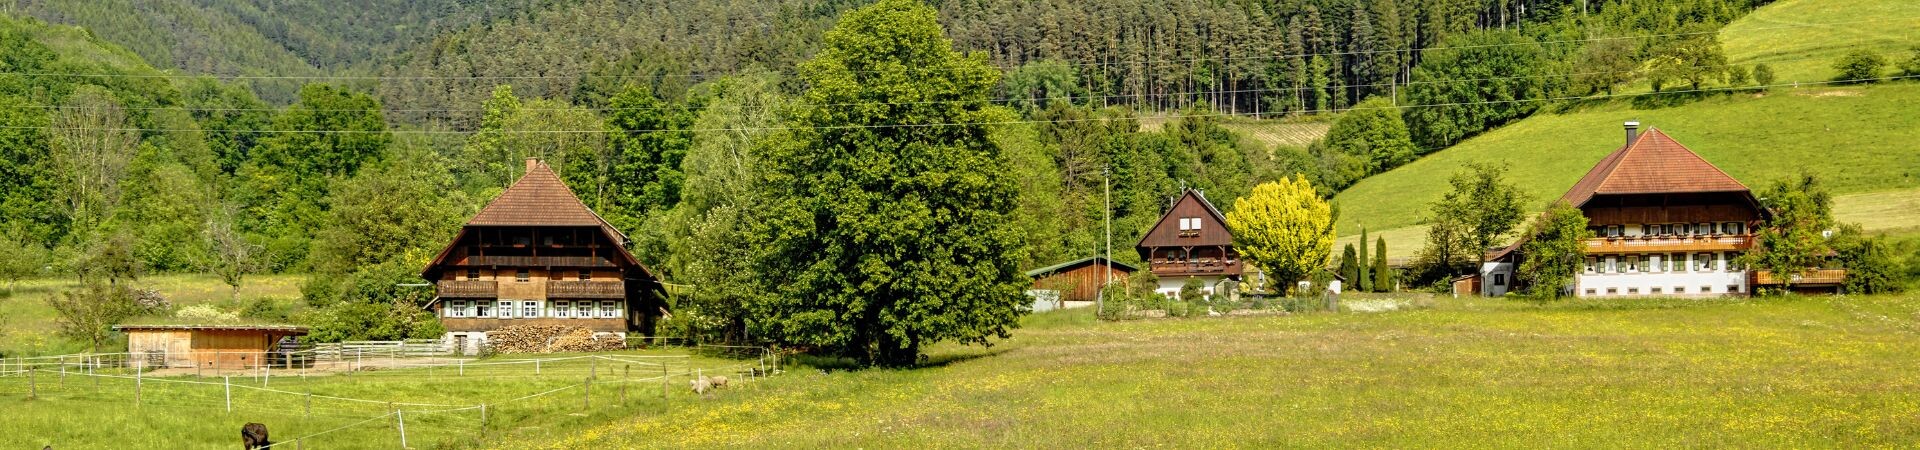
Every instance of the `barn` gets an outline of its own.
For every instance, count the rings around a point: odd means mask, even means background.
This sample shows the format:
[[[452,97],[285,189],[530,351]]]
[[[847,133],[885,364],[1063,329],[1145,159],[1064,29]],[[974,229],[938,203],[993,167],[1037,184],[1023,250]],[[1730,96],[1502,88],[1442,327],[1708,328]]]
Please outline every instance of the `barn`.
[[[120,325],[113,328],[127,334],[129,339],[129,350],[135,363],[144,367],[148,365],[169,368],[195,368],[229,370],[254,368],[268,363],[279,364],[282,338],[308,335],[308,329],[304,327],[265,325]]]
[[[1071,302],[1090,302],[1096,300],[1100,289],[1105,283],[1122,281],[1139,269],[1130,265],[1113,261],[1101,256],[1092,256],[1028,271],[1027,275],[1035,281],[1029,293],[1039,299],[1046,297],[1056,297],[1052,300]]]

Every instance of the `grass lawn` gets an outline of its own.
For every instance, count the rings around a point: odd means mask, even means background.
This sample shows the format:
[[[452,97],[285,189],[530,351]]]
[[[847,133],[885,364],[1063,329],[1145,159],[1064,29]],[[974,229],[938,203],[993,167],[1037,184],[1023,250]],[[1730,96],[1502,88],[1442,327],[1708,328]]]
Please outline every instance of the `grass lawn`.
[[[1724,27],[1720,35],[1730,63],[1750,66],[1756,63],[1766,63],[1775,71],[1778,83],[1823,81],[1833,79],[1837,74],[1833,66],[1839,57],[1855,49],[1871,49],[1890,61],[1900,61],[1911,57],[1914,46],[1920,46],[1920,3],[1904,0],[1783,0],[1757,10]],[[1808,24],[1838,24],[1812,27],[1797,26]],[[1885,76],[1891,76],[1896,69],[1889,68]]]
[[[701,407],[698,399],[687,388],[686,375],[672,376],[664,401],[659,360],[677,375],[696,366],[713,375],[718,369],[753,362],[689,355],[684,350],[664,350],[613,352],[626,361],[576,359],[543,363],[538,369],[525,362],[525,355],[471,361],[469,366],[383,370],[337,375],[301,376],[294,371],[275,371],[269,381],[237,374],[232,379],[234,412],[227,412],[224,378],[190,376],[140,380],[140,399],[136,407],[133,379],[87,377],[76,374],[63,379],[56,373],[38,372],[31,388],[21,375],[0,377],[0,411],[5,411],[0,448],[110,449],[114,448],[233,449],[241,426],[252,421],[266,424],[276,443],[327,431],[301,444],[306,448],[392,448],[400,446],[400,425],[384,402],[398,402],[410,448],[472,448],[489,439],[547,440],[567,436],[586,426]],[[473,406],[487,404],[487,436],[481,436],[481,411]],[[590,405],[584,383],[591,374],[594,378]],[[745,386],[724,391],[721,397],[752,388]],[[339,400],[328,397],[377,400],[373,402]],[[38,398],[27,399],[28,391],[37,388]],[[310,407],[303,393],[315,394]],[[547,395],[514,400],[551,390]],[[542,355],[553,358],[579,355]],[[271,392],[246,387],[277,389]]]
[[[531,436],[488,443],[494,448],[761,447],[854,448],[1038,447],[1045,448],[1172,447],[1225,448],[1248,447],[1896,447],[1920,441],[1920,370],[1920,295],[1716,300],[1571,301],[1544,306],[1499,299],[1441,299],[1430,309],[1383,312],[1096,323],[1085,309],[1032,316],[1015,336],[989,349],[940,346],[932,350],[931,367],[912,370],[800,371],[706,402],[701,409],[615,419],[563,437]]]
[[[23,281],[8,292],[0,292],[0,354],[10,356],[64,354],[85,351],[84,345],[54,335],[58,328],[55,311],[45,303],[46,298],[80,286],[73,278],[43,278]],[[134,285],[157,290],[176,307],[210,303],[233,309],[243,302],[262,299],[299,304],[299,287],[305,280],[305,275],[259,275],[246,277],[242,289],[236,294],[215,276],[201,274],[142,276]]]

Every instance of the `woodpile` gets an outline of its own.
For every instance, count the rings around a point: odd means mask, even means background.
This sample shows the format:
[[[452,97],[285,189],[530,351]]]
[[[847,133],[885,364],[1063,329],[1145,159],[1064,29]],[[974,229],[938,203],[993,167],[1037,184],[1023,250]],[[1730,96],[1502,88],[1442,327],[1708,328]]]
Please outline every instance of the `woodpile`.
[[[555,325],[511,325],[487,333],[487,343],[493,351],[499,353],[543,353],[588,352],[624,349],[624,344],[618,337],[606,337],[596,338],[593,331],[583,327]]]

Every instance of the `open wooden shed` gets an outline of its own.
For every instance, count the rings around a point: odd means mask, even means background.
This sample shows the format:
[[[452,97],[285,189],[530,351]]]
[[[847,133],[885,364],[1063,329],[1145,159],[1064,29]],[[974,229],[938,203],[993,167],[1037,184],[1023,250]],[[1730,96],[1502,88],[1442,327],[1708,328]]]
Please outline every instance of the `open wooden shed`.
[[[281,359],[276,356],[283,338],[308,335],[306,327],[267,325],[121,325],[114,328],[129,336],[129,350],[136,364],[143,366],[152,365],[169,368],[193,368],[231,370],[256,368],[266,364],[280,364]]]

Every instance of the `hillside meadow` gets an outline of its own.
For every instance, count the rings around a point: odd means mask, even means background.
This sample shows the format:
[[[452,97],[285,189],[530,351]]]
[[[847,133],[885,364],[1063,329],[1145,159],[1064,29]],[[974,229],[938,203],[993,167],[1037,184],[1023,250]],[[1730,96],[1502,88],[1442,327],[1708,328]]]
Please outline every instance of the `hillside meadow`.
[[[1031,316],[1014,337],[989,348],[943,345],[933,349],[926,367],[910,370],[817,371],[799,370],[709,401],[682,413],[613,419],[565,436],[543,436],[488,442],[491,448],[630,448],[769,447],[837,448],[1334,447],[1895,447],[1920,440],[1920,396],[1920,371],[1920,295],[1702,300],[1581,300],[1542,305],[1506,299],[1349,299],[1406,306],[1391,312],[1098,322],[1084,309]]]

